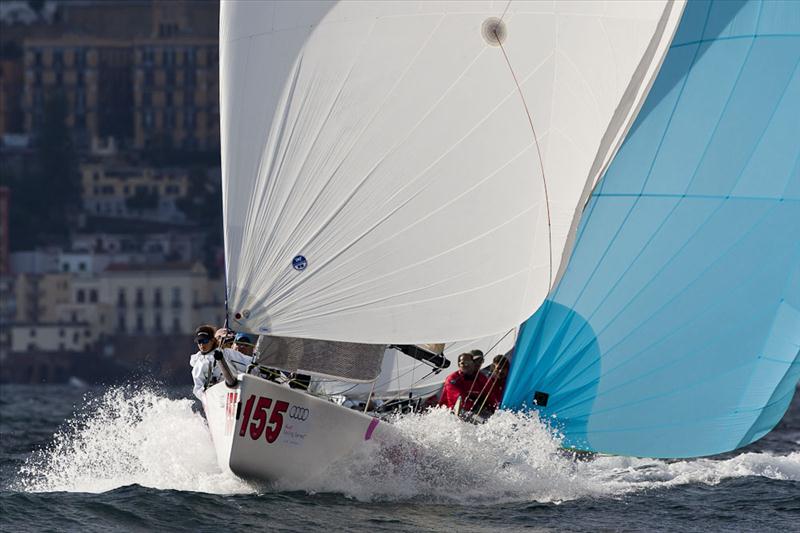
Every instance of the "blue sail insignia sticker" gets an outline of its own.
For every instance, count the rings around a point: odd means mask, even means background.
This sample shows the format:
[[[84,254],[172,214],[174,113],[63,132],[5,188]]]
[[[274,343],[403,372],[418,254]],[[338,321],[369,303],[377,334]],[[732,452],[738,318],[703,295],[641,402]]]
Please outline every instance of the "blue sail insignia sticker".
[[[307,266],[307,262],[306,258],[302,255],[298,255],[293,258],[292,263],[293,268],[298,271],[304,270]]]

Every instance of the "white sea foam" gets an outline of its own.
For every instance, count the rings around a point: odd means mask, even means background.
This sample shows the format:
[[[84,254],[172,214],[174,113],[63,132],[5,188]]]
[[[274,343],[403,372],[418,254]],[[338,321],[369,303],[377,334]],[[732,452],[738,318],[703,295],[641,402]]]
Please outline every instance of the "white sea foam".
[[[284,481],[274,489],[341,493],[360,500],[405,500],[489,504],[501,502],[560,502],[584,497],[617,496],[641,490],[665,488],[692,483],[716,484],[727,478],[751,476],[800,481],[800,451],[781,456],[764,453],[744,453],[725,460],[707,459],[672,461],[618,457],[598,457],[588,461],[575,460],[560,448],[560,441],[536,416],[500,412],[483,425],[465,424],[443,410],[435,410],[425,415],[404,417],[393,424],[399,435],[381,446],[374,442],[335,464],[314,480],[295,483]],[[71,420],[46,449],[32,455],[20,472],[18,484],[25,491],[101,492],[132,484],[155,488],[224,494],[251,493],[256,489],[218,468],[214,452],[202,415],[192,411],[190,400],[171,400],[152,390],[113,389],[85,405],[81,413]]]
[[[24,490],[36,492],[66,491],[71,492],[103,492],[127,485],[136,484],[154,488],[219,493],[240,493],[253,491],[250,487],[230,473],[223,473],[217,465],[215,454],[203,417],[192,410],[192,400],[171,400],[151,389],[133,391],[129,388],[119,387],[108,391],[101,397],[90,400],[55,436],[47,448],[33,454],[21,469],[18,484]]]

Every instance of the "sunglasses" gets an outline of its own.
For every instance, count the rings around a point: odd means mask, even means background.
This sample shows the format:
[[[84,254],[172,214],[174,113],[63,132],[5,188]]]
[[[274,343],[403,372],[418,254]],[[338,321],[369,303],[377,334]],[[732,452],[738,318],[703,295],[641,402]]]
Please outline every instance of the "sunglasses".
[[[199,338],[201,339],[196,339],[196,343],[199,344],[206,344],[211,342],[211,339],[207,338]]]

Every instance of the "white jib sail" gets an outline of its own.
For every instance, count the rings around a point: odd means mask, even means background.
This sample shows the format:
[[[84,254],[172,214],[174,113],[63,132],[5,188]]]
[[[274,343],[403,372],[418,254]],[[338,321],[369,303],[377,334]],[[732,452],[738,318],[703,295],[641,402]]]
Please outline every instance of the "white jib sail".
[[[682,2],[501,2],[222,2],[220,51],[222,171],[229,313],[234,329],[274,335],[368,343],[415,343],[451,341],[492,335],[515,327],[535,311],[552,286],[581,196],[612,155],[648,89],[672,37],[683,6]]]

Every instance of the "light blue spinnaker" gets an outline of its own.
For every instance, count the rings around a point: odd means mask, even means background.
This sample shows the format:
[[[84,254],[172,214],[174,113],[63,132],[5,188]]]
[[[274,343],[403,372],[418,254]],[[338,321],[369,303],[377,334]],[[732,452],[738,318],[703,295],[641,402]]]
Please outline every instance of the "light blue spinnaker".
[[[703,456],[734,449],[759,439],[777,424],[791,401],[800,371],[800,2],[697,2],[689,2],[663,67],[625,143],[586,205],[569,265],[549,300],[521,329],[504,400],[506,408],[532,406],[535,393],[546,406],[537,408],[563,432],[566,446],[617,454],[659,457]]]

